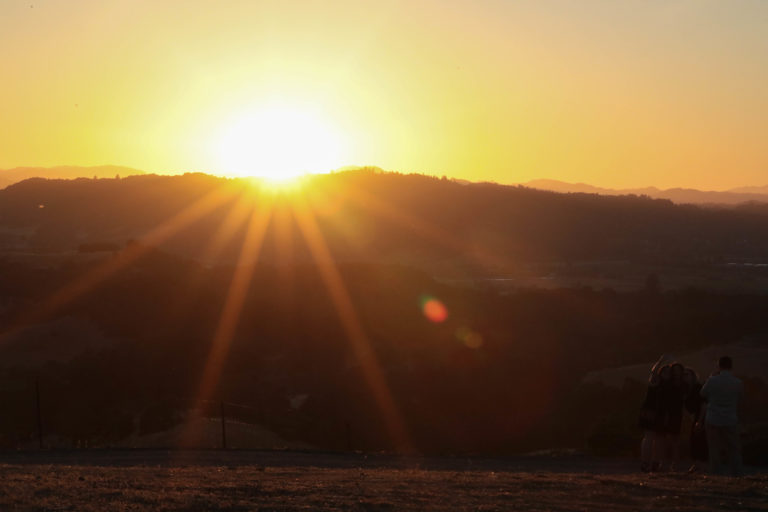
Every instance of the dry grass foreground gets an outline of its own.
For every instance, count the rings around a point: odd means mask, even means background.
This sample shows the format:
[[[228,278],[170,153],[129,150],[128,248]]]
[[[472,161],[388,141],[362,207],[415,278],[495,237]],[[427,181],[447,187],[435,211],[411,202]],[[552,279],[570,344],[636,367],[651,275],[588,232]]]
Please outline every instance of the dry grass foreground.
[[[255,466],[120,467],[76,466],[53,464],[32,465],[0,464],[0,511],[117,511],[140,510],[178,511],[323,510],[502,510],[593,511],[666,510],[702,511],[707,510],[768,510],[768,475],[760,474],[737,479],[696,475],[597,474],[582,472],[538,472],[467,470],[463,471],[385,468],[339,468]]]

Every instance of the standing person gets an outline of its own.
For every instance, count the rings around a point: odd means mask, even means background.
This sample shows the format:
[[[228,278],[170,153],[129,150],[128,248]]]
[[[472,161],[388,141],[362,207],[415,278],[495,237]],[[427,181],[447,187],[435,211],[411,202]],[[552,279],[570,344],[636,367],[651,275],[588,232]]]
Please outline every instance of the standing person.
[[[708,461],[706,434],[704,428],[704,420],[706,408],[706,404],[700,394],[702,386],[698,376],[694,370],[690,368],[685,368],[684,379],[686,387],[685,409],[692,415],[692,421],[690,431],[690,455],[692,460],[692,464],[687,472],[692,473],[698,471],[698,463]]]
[[[644,431],[644,436],[641,445],[641,470],[645,472],[656,471],[659,466],[659,449],[662,443],[663,420],[663,413],[661,409],[660,394],[660,384],[669,379],[669,366],[662,365],[667,357],[663,354],[651,369],[645,398],[641,408],[638,424]]]
[[[722,452],[725,451],[731,475],[736,476],[740,475],[742,471],[742,461],[738,410],[739,402],[743,393],[743,382],[732,374],[732,361],[730,357],[724,356],[718,360],[719,372],[709,377],[699,393],[707,402],[705,422],[709,454],[710,469],[713,474],[724,474]]]
[[[663,417],[662,424],[662,465],[660,469],[675,471],[679,462],[680,446],[680,437],[686,389],[684,381],[684,365],[675,362],[670,365],[669,379],[660,383],[660,404]]]

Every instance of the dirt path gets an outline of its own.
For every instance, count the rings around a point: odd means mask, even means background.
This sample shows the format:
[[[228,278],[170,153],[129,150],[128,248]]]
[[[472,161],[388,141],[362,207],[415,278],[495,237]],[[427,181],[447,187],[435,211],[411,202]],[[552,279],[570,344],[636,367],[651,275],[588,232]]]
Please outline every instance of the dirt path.
[[[493,457],[441,456],[408,456],[372,453],[257,450],[166,450],[103,449],[88,450],[68,450],[0,452],[0,463],[16,464],[120,467],[147,466],[157,467],[214,466],[257,466],[282,467],[365,468],[510,471],[594,472],[603,474],[634,473],[639,465],[635,460],[574,455],[566,456],[515,456]]]

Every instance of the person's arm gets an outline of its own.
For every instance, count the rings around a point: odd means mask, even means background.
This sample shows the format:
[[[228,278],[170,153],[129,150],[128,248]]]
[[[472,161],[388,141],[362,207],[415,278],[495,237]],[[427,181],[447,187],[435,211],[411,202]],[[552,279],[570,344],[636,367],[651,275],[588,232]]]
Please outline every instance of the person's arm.
[[[707,405],[707,397],[708,389],[706,392],[705,389],[709,380],[702,386],[699,391],[699,396],[703,402],[700,405],[699,411],[695,420],[695,428],[703,428]]]
[[[708,378],[707,380],[702,387],[699,393],[702,398],[706,401],[708,401],[709,389],[711,379]]]
[[[658,376],[659,372],[663,365],[663,363],[667,358],[666,354],[662,354],[652,367],[650,371],[649,380],[649,384],[653,386],[657,385],[659,380]]]
[[[746,431],[746,418],[744,414],[745,407],[744,406],[744,388],[743,381],[739,381],[739,392],[737,406],[737,415],[739,422],[741,426],[741,431],[744,432]]]
[[[651,373],[654,374],[658,372],[662,366],[663,361],[666,359],[666,354],[662,354],[659,358],[655,363],[651,369]]]
[[[694,421],[695,421],[695,428],[703,428],[706,412],[707,405],[704,399],[700,407],[697,416]]]

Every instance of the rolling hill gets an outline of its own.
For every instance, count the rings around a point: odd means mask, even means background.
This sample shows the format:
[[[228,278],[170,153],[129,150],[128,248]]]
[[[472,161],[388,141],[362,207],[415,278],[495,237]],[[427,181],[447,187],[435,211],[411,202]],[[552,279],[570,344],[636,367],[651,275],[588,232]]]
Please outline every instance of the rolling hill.
[[[130,167],[110,165],[88,167],[74,166],[39,167],[18,167],[10,169],[0,169],[0,190],[12,184],[31,178],[62,179],[89,178],[114,178],[117,176],[125,176],[145,174],[144,172]]]
[[[768,210],[756,206],[712,209],[637,196],[604,196],[580,193],[564,194],[519,187],[490,184],[462,184],[421,175],[405,175],[361,170],[310,177],[298,195],[278,193],[247,180],[224,179],[201,174],[178,176],[133,176],[119,180],[27,180],[0,191],[0,251],[47,253],[75,251],[84,247],[122,247],[130,240],[143,240],[155,229],[211,196],[221,197],[171,236],[150,243],[168,251],[208,263],[231,263],[237,259],[245,230],[242,217],[222,246],[212,252],[209,248],[237,204],[270,204],[274,215],[268,224],[261,256],[267,263],[282,259],[281,246],[291,247],[291,257],[307,262],[311,256],[296,215],[297,203],[311,210],[329,250],[337,260],[411,265],[438,275],[500,276],[532,264],[623,261],[669,265],[748,263],[762,264],[768,251]]]

